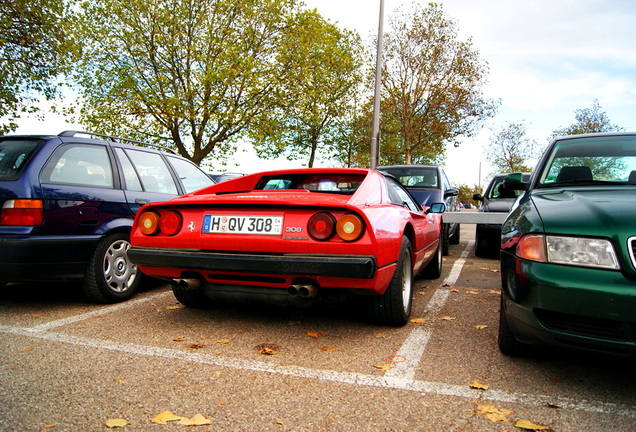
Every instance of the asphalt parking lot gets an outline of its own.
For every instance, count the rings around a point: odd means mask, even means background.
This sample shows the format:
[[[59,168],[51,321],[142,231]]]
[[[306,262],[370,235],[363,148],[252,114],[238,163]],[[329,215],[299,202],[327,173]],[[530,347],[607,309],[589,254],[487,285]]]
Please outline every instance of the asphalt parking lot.
[[[3,341],[0,350],[0,431],[101,431],[121,421],[121,431],[502,431],[525,430],[580,431],[636,431],[636,373],[633,360],[540,349],[529,358],[509,358],[499,353],[496,344],[500,284],[497,260],[474,257],[474,225],[463,225],[460,245],[452,245],[440,280],[417,279],[412,322],[402,328],[375,327],[364,322],[351,304],[329,305],[306,309],[277,309],[261,305],[221,305],[209,310],[187,309],[176,301],[167,285],[150,282],[133,300],[115,305],[94,305],[86,302],[74,287],[52,284],[8,285],[0,295],[0,331]],[[159,423],[167,411],[184,419]]]

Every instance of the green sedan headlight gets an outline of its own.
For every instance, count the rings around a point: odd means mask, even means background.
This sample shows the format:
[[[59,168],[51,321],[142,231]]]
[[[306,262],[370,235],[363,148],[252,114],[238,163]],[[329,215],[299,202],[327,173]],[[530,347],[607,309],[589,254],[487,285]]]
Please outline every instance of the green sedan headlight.
[[[610,241],[603,239],[571,237],[551,236],[546,236],[547,261],[551,263],[618,270],[619,266],[614,249]]]

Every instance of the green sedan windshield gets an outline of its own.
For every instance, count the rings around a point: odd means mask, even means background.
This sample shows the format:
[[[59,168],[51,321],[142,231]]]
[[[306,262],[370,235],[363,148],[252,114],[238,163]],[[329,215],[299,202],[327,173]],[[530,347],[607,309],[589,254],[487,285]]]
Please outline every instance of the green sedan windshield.
[[[636,137],[630,136],[612,136],[610,137],[585,137],[561,140],[553,147],[552,153],[539,178],[539,187],[562,186],[566,184],[615,184],[619,185],[632,184],[636,185]]]

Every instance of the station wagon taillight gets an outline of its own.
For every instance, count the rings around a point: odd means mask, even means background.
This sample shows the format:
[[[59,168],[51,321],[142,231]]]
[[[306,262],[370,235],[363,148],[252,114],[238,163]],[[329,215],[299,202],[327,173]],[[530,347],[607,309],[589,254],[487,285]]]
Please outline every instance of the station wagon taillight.
[[[33,226],[40,225],[43,221],[43,205],[41,200],[21,199],[17,199],[13,200],[7,200],[3,205],[0,214],[0,225],[7,226]]]

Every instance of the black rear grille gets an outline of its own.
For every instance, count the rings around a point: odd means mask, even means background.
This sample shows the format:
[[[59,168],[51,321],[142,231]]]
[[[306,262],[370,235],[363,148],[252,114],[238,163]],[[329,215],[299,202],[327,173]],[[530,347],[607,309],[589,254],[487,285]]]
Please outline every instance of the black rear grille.
[[[634,324],[629,324],[618,321],[581,316],[570,314],[561,313],[539,309],[534,310],[535,315],[541,324],[547,328],[552,330],[575,335],[622,342],[634,341],[634,336],[630,329],[636,327]]]

